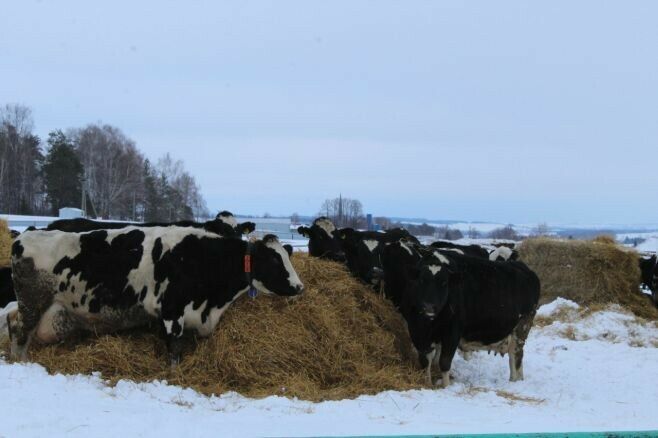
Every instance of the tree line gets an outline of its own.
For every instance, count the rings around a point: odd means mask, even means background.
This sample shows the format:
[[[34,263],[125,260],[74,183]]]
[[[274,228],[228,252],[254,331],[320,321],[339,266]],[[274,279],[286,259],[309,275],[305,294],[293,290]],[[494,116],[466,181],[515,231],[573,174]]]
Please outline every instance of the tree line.
[[[208,216],[207,208],[195,178],[184,169],[183,163],[167,154],[152,162],[139,151],[134,141],[126,136],[119,128],[106,124],[90,124],[84,127],[50,132],[44,146],[39,137],[33,133],[34,127],[31,110],[24,105],[8,104],[0,108],[0,212],[7,214],[34,215],[57,215],[61,207],[85,207],[88,216],[109,219],[141,221],[167,221],[188,220]]]

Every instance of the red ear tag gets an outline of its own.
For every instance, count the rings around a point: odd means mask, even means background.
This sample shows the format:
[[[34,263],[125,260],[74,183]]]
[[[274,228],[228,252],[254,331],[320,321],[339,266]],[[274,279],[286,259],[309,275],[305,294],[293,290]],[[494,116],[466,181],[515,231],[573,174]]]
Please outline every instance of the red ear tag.
[[[245,255],[244,260],[244,272],[247,273],[251,273],[251,256],[249,255]]]

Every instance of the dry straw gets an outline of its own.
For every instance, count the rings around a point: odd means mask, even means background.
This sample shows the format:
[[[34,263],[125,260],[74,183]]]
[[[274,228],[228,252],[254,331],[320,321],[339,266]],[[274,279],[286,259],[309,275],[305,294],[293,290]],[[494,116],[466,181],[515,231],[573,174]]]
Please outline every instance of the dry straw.
[[[51,372],[90,374],[96,370],[112,383],[124,378],[136,381],[166,380],[170,383],[194,388],[205,394],[217,394],[232,390],[248,396],[282,395],[310,400],[342,399],[389,390],[403,390],[422,387],[422,373],[417,370],[415,355],[402,319],[390,303],[353,278],[342,265],[295,253],[293,263],[305,286],[305,294],[294,300],[259,295],[255,300],[243,296],[226,312],[213,336],[208,339],[190,339],[181,364],[174,373],[169,370],[163,343],[152,330],[88,338],[82,341],[42,347],[32,345],[31,359],[43,365]]]
[[[541,304],[547,303],[558,297],[569,299],[583,305],[617,303],[632,311],[638,316],[651,319],[658,319],[658,311],[647,297],[639,292],[640,273],[637,253],[618,247],[613,240],[607,236],[602,236],[590,241],[568,241],[543,238],[528,239],[520,246],[520,258],[539,275],[541,283]]]
[[[7,221],[3,219],[0,219],[0,268],[4,267],[8,267],[10,263],[12,240],[9,230]]]

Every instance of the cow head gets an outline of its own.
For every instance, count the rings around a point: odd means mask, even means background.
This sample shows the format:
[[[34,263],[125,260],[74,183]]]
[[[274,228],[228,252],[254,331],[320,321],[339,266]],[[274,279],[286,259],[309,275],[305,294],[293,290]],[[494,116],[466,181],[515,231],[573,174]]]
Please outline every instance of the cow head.
[[[654,275],[658,275],[657,256],[653,255],[652,257],[648,258],[640,258],[639,262],[641,273],[641,280],[650,290],[654,291],[658,285],[654,284]]]
[[[238,223],[232,213],[228,211],[222,211],[217,214],[215,221],[219,221],[231,227],[235,232],[237,236],[254,232],[255,228],[255,222],[249,222]]]
[[[320,217],[315,219],[311,227],[306,227],[302,226],[298,227],[298,233],[309,239],[309,254],[314,257],[326,258],[330,260],[341,262],[345,262],[345,254],[343,250],[342,242],[335,236],[336,228],[332,222],[327,217]]]
[[[407,283],[408,267],[414,266],[420,261],[421,257],[415,246],[403,241],[398,241],[385,246],[382,252],[382,264],[386,296],[393,301],[396,306],[401,306],[404,293]]]
[[[293,248],[289,245],[284,246],[279,241],[275,235],[265,235],[263,239],[255,242],[251,253],[252,261],[252,284],[257,289],[267,294],[273,294],[285,296],[292,296],[300,294],[303,290],[303,285],[292,265],[290,258]]]
[[[431,321],[435,320],[443,309],[448,300],[450,277],[452,273],[449,265],[444,264],[439,260],[431,256],[429,257],[424,257],[420,263],[411,269],[410,281],[408,283],[408,296],[410,300],[410,311],[416,313],[419,318]]]

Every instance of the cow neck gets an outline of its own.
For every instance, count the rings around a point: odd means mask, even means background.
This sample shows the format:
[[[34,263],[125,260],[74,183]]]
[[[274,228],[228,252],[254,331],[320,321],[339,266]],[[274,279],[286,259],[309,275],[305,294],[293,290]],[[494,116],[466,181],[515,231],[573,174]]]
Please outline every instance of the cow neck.
[[[257,296],[257,292],[256,288],[252,285],[253,277],[253,259],[252,255],[254,252],[255,244],[250,241],[247,241],[247,244],[244,257],[244,272],[248,287],[248,294],[251,298],[255,298]]]

